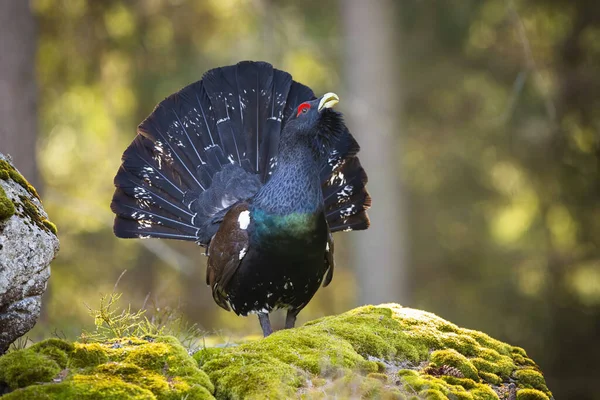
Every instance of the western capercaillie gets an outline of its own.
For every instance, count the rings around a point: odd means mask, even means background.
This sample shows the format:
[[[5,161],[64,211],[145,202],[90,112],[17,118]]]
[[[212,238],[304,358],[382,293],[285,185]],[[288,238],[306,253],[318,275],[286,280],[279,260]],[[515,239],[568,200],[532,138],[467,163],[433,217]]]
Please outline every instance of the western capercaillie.
[[[366,213],[371,201],[366,188],[367,177],[357,157],[359,146],[346,127],[341,114],[331,109],[340,100],[333,92],[316,99],[311,89],[293,80],[289,74],[262,62],[241,62],[236,65],[213,69],[205,73],[201,80],[186,87],[162,101],[138,128],[138,135],[124,152],[121,165],[114,180],[116,188],[111,205],[115,214],[114,233],[121,238],[160,238],[188,240],[208,248],[207,280],[217,304],[240,315],[257,313],[265,336],[271,333],[269,313],[276,308],[287,308],[286,328],[293,327],[297,315],[313,296],[321,284],[328,285],[333,277],[333,232],[366,229],[370,224]]]

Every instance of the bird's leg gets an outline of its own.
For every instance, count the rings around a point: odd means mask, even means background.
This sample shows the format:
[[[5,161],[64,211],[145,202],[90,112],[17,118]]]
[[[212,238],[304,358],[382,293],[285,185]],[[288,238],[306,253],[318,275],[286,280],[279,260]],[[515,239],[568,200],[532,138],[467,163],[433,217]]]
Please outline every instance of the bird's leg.
[[[296,318],[299,312],[299,310],[288,310],[286,318],[285,326],[285,330],[286,329],[294,328],[295,324]]]
[[[258,313],[258,316],[261,327],[262,328],[264,337],[268,336],[273,332],[271,326],[268,313]]]

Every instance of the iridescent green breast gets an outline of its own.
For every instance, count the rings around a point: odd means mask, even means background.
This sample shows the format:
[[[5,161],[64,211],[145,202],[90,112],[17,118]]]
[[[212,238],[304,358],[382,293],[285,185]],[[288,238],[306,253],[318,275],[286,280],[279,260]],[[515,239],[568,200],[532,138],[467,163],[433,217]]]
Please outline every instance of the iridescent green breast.
[[[302,239],[313,235],[317,229],[319,217],[323,214],[319,213],[306,213],[296,212],[284,215],[271,214],[259,209],[251,212],[251,217],[254,222],[254,234],[257,238],[274,237],[286,237]]]

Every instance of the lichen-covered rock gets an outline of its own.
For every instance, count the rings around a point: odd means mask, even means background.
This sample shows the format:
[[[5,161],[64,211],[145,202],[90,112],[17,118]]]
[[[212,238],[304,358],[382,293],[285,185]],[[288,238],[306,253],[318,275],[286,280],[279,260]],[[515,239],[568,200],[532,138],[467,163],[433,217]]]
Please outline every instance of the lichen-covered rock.
[[[206,374],[198,367],[196,362],[175,338],[166,336],[141,338],[127,338],[101,343],[70,343],[57,339],[49,339],[23,350],[13,351],[0,358],[0,382],[9,387],[12,391],[1,398],[5,400],[48,399],[86,400],[91,399],[177,400],[181,399],[194,400],[215,399],[212,395],[214,388]]]
[[[70,343],[55,339],[44,341],[24,350],[14,351],[0,358],[0,386],[5,385],[14,390],[1,400],[65,398],[70,399],[190,399],[305,399],[367,399],[498,400],[550,400],[552,396],[539,369],[523,349],[495,340],[480,332],[461,328],[427,312],[387,304],[361,307],[340,315],[322,318],[295,329],[276,332],[269,337],[232,346],[203,348],[190,357],[173,337],[129,338],[101,343]]]
[[[47,281],[50,275],[50,263],[58,251],[59,244],[56,234],[56,227],[48,219],[35,190],[10,163],[8,158],[0,154],[0,355],[4,352],[12,342],[30,330],[39,316],[41,307],[41,296],[45,291]]]
[[[215,385],[217,398],[230,399],[253,398],[287,398],[292,397],[311,398],[438,399],[548,399],[552,396],[539,369],[523,349],[500,342],[480,332],[461,328],[430,313],[390,304],[361,307],[340,315],[315,320],[297,329],[277,332],[268,338],[228,348],[202,350],[194,356]]]

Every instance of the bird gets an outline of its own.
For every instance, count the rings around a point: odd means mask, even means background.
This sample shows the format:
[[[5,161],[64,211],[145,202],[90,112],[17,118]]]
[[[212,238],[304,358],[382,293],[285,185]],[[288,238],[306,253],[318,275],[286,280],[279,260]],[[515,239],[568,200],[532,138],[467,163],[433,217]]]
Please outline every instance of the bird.
[[[332,108],[339,102],[339,96],[331,92],[317,98],[310,88],[292,79],[291,75],[265,62],[243,61],[236,64],[212,69],[204,73],[201,80],[187,86],[163,100],[138,127],[136,136],[123,153],[122,162],[114,179],[115,191],[110,206],[115,216],[113,230],[118,238],[157,238],[192,241],[204,248],[207,256],[206,281],[218,306],[242,316],[256,313],[265,338],[273,332],[268,314],[277,309],[287,310],[284,328],[293,328],[298,314],[308,303],[321,285],[326,286],[332,281],[334,269],[334,232],[368,229],[370,222],[366,211],[371,205],[371,198],[366,188],[368,177],[357,156],[360,147],[346,125],[342,114]]]

